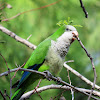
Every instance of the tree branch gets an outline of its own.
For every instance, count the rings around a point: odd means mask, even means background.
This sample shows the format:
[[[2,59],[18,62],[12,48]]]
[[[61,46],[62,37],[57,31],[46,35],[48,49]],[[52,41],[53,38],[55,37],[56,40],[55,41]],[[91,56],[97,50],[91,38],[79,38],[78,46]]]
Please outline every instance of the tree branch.
[[[40,92],[50,89],[58,89],[71,90],[71,87],[67,86],[57,85],[51,84],[53,85],[49,85],[41,87],[36,89],[36,91],[32,90],[22,95],[20,99],[21,100],[29,98],[30,96],[38,92],[38,93],[42,93]],[[78,90],[88,93],[92,92],[90,91],[92,90],[82,88],[77,88]],[[100,97],[100,92],[96,91],[93,91],[93,94],[96,96]]]
[[[17,41],[25,45],[34,50],[35,48],[36,50],[36,46],[31,43],[28,41],[18,36],[13,32],[9,30],[1,25],[0,26],[0,30],[6,34],[13,38]]]
[[[88,13],[85,8],[83,4],[82,0],[80,0],[81,8],[82,8],[86,18],[88,18]]]
[[[68,65],[67,65],[65,61],[64,66],[64,67],[70,71],[77,76],[82,80],[88,84],[92,86],[93,86],[93,82],[92,82],[88,79],[75,70]],[[95,84],[95,88],[99,90],[100,90],[100,86],[99,86]]]
[[[4,60],[6,64],[7,67],[10,80],[10,99],[12,95],[11,86],[12,88],[12,82],[10,72],[10,68],[9,68],[6,60],[0,52],[0,55]]]
[[[69,73],[69,70],[67,68],[68,78],[70,84],[71,86],[71,81]],[[72,88],[71,88],[72,100],[74,100],[74,92]]]
[[[6,100],[6,98],[2,92],[1,91],[0,89],[0,93],[3,98],[3,100]]]
[[[34,70],[21,68],[22,67],[17,67],[19,68],[12,69],[11,68],[10,73],[12,72],[18,71],[18,70],[22,71],[26,71],[36,73],[42,75],[40,76],[45,76],[45,73]],[[8,71],[5,72],[0,74],[0,77],[3,76],[10,74],[9,73]]]
[[[7,75],[9,74],[10,71],[10,73],[15,71],[19,69],[21,71],[26,71],[34,73],[41,75],[41,79],[43,77],[44,78],[48,77],[46,76],[47,74],[43,72],[41,72],[34,70],[21,68],[17,68],[13,69],[8,72],[8,71],[0,74],[0,76]],[[50,78],[50,79],[57,82],[58,81],[59,82],[64,85],[68,86],[73,89],[73,90],[81,93],[85,95],[89,96],[89,94],[85,92],[80,90],[76,87],[75,87],[72,85],[71,85],[68,83],[64,81],[59,80],[59,81],[58,80],[58,78],[53,76],[51,77]],[[91,96],[91,98],[95,99],[93,100],[99,100],[95,97]]]
[[[92,94],[95,87],[96,81],[97,76],[95,68],[93,61],[93,59],[86,49],[85,47],[79,38],[79,37],[76,36],[77,39],[81,46],[84,50],[89,58],[91,62],[94,74],[94,81],[92,87],[91,92],[89,96],[88,100],[90,100]]]

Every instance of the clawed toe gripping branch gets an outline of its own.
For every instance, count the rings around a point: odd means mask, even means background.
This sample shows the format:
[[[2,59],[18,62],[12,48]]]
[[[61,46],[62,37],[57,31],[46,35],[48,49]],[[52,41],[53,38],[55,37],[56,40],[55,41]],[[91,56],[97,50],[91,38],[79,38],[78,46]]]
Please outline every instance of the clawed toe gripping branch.
[[[50,81],[52,80],[50,79],[54,76],[47,70],[45,72],[44,70],[45,76],[45,78]]]

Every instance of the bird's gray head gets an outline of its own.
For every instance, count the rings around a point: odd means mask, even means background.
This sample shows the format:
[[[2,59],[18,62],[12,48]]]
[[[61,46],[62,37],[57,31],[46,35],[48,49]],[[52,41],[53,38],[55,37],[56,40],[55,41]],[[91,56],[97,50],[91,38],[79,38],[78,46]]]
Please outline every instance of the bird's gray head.
[[[70,40],[71,44],[76,38],[77,35],[78,37],[78,33],[75,27],[71,25],[66,25],[65,28],[65,32],[64,32],[66,39]]]
[[[66,28],[65,31],[77,31],[75,27],[71,25],[66,25],[65,28]]]
[[[77,35],[78,37],[78,33],[75,27],[70,25],[65,25],[65,32],[57,39],[60,41],[64,41],[66,43],[70,43],[71,44],[76,38]]]

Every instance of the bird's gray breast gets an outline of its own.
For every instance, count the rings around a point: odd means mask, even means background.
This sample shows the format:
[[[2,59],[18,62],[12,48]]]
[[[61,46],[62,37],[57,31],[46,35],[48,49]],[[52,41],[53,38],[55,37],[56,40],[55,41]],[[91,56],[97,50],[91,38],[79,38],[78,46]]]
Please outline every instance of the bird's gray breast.
[[[58,73],[61,69],[63,66],[63,62],[64,64],[65,57],[67,53],[69,48],[69,44],[68,43],[60,42],[58,40],[58,42],[51,40],[51,46],[49,48],[46,58],[46,62],[49,67],[50,67],[50,71],[54,74],[58,74]]]

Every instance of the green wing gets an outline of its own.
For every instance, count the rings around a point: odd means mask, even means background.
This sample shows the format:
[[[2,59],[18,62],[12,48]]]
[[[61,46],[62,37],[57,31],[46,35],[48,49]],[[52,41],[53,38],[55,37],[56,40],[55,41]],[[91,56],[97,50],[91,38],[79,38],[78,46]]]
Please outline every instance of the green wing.
[[[26,63],[24,67],[25,68],[33,69],[34,70],[38,70],[41,66],[43,63],[45,59],[45,57],[48,51],[49,47],[51,44],[51,40],[49,39],[47,39],[45,40],[38,45],[38,46],[33,52],[31,56]],[[27,79],[30,78],[30,75],[32,73],[28,72],[24,72],[22,77],[18,85],[18,89],[23,83],[24,81],[25,83]],[[42,71],[47,70],[47,67],[44,67],[42,66],[41,70],[38,71],[41,71],[44,70]],[[35,75],[34,79],[36,77]],[[28,80],[30,81],[32,79]]]
[[[33,52],[31,56],[25,65],[24,68],[27,68],[36,64],[41,64],[44,60],[47,53],[50,45],[51,45],[51,40],[49,39],[47,39],[45,40],[38,45],[38,46]]]

